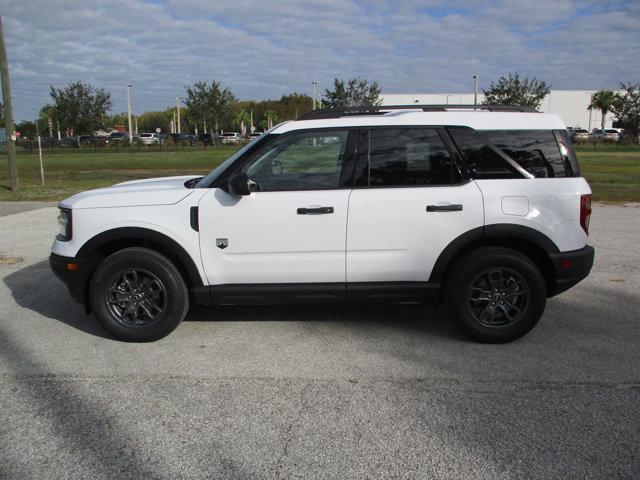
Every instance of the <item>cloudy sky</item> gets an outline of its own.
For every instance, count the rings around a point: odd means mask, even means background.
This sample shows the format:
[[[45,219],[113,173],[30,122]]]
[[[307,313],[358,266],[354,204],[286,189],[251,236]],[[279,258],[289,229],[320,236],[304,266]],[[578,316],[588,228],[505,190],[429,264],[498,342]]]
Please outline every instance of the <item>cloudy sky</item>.
[[[80,79],[112,92],[114,113],[126,110],[124,84],[131,82],[134,112],[165,108],[184,93],[184,86],[199,80],[217,80],[230,87],[240,99],[275,98],[294,91],[310,93],[312,80],[317,80],[321,90],[329,86],[333,78],[358,76],[379,81],[386,93],[466,92],[472,90],[472,75],[479,74],[481,89],[503,74],[514,71],[545,80],[556,89],[585,89],[616,88],[620,81],[640,81],[640,1],[541,0],[451,1],[257,0],[163,0],[151,1],[129,0],[0,0],[11,72],[15,118],[31,118],[48,99],[49,84],[59,87]]]

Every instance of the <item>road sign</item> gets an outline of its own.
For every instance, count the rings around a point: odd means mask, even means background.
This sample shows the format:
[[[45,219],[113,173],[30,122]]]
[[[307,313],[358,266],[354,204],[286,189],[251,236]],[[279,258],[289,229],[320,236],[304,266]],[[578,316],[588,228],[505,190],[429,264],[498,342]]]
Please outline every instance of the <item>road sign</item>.
[[[155,129],[156,133],[158,133],[158,135],[161,131],[161,127],[160,129],[159,127]]]

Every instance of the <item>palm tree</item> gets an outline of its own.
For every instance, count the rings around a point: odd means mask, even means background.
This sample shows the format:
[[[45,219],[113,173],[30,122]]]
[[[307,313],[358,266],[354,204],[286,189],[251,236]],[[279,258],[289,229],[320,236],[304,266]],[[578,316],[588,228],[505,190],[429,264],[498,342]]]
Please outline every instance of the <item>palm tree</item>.
[[[600,90],[593,94],[591,98],[591,102],[588,109],[597,109],[601,111],[601,128],[604,132],[605,124],[605,118],[607,113],[611,110],[616,97],[616,94],[611,90]]]
[[[234,123],[240,127],[242,137],[246,136],[247,125],[249,125],[251,121],[250,114],[243,110],[239,110],[236,114],[234,118]]]

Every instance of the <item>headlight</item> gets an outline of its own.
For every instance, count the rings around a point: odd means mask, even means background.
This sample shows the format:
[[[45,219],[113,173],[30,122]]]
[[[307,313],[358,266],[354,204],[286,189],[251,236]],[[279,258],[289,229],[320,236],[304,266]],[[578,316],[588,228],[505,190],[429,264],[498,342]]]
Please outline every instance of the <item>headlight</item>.
[[[70,209],[60,208],[57,218],[59,228],[59,232],[56,238],[61,241],[67,241],[71,240],[72,234],[72,213]]]

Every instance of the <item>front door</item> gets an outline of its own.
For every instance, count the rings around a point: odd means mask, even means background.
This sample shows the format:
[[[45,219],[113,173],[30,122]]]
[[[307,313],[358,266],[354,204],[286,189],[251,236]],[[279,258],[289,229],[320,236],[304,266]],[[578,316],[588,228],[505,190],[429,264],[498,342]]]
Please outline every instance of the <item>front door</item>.
[[[244,172],[249,176],[252,193],[246,196],[235,196],[219,188],[213,189],[203,196],[199,204],[199,227],[202,261],[216,301],[240,302],[264,297],[265,292],[271,291],[274,295],[285,294],[287,289],[301,291],[304,284],[310,284],[309,291],[316,292],[318,298],[344,295],[346,229],[348,201],[351,188],[343,188],[343,171],[353,155],[349,130],[337,130],[299,131],[282,134],[245,159],[233,173]],[[216,291],[222,292],[223,300],[216,298]]]

